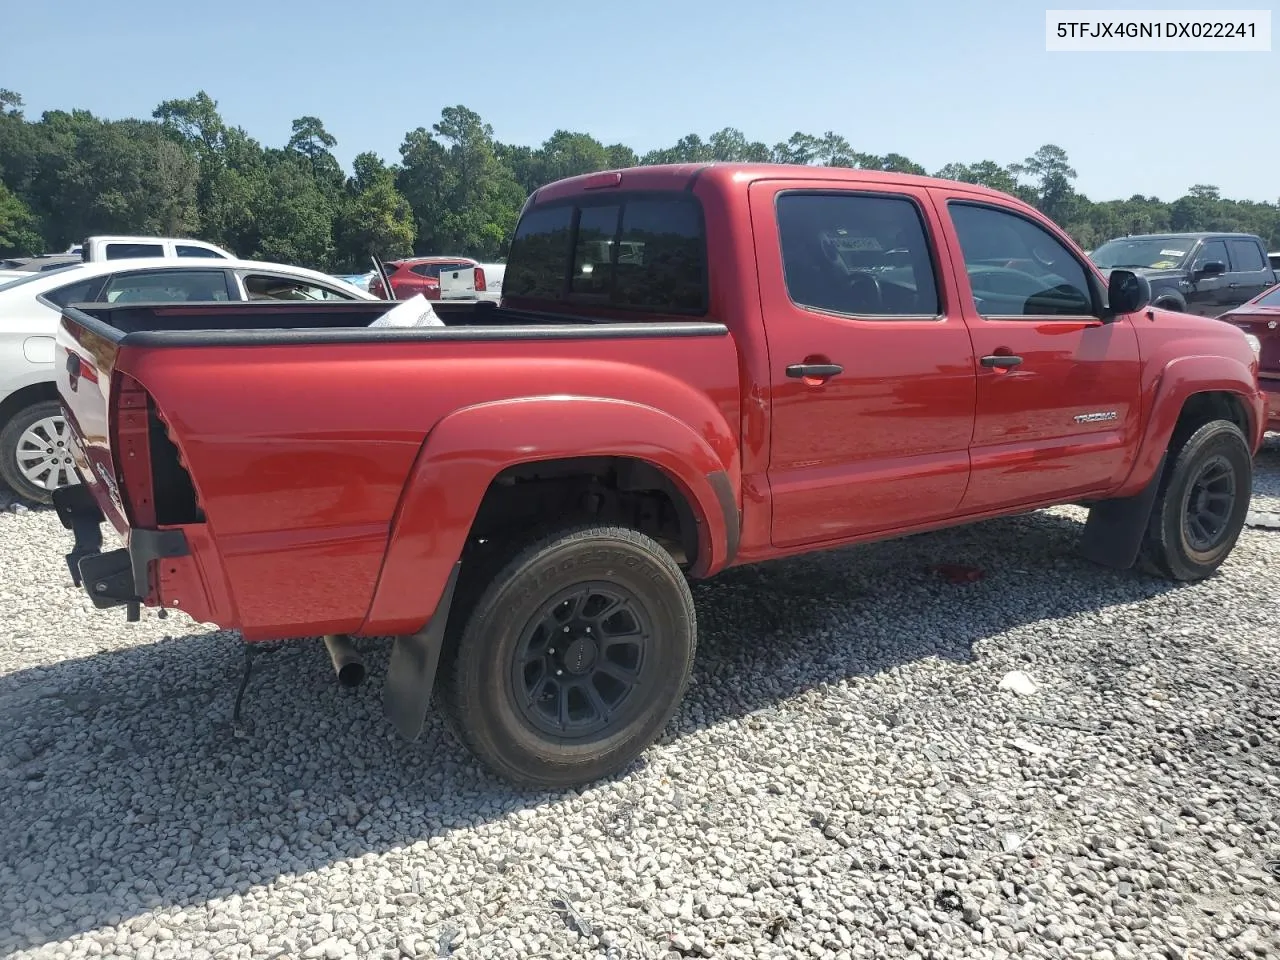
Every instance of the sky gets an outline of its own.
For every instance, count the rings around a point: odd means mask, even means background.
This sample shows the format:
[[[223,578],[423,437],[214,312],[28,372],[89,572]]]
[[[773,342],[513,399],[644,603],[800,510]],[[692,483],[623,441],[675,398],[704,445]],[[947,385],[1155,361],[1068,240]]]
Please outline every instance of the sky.
[[[336,153],[345,166],[364,149],[395,162],[406,131],[438,121],[441,107],[462,104],[479,113],[503,142],[537,145],[560,127],[644,151],[730,126],[770,145],[798,131],[842,133],[858,152],[904,154],[932,171],[951,161],[1019,162],[1047,142],[1064,147],[1078,175],[1075,187],[1097,201],[1144,194],[1172,200],[1199,182],[1218,186],[1225,197],[1276,202],[1280,195],[1280,53],[1179,53],[1051,53],[1045,51],[1045,10],[1069,3],[824,0],[645,0],[641,3],[490,0],[485,4],[367,3],[332,0],[220,0],[184,16],[175,0],[59,0],[46,11],[28,4],[0,30],[0,86],[22,94],[31,119],[48,109],[86,108],[105,118],[148,117],[159,102],[207,91],[224,117],[267,145],[284,145],[295,117],[317,115],[338,141]],[[1162,0],[1157,9],[1197,9],[1212,5]],[[1140,2],[1113,4],[1092,0],[1089,9],[1134,9]]]

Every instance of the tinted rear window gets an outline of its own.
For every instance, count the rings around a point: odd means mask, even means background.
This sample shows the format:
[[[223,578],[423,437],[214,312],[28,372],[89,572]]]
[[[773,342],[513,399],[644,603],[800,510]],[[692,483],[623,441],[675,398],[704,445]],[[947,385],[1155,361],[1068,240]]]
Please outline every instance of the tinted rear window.
[[[98,291],[105,279],[101,277],[94,277],[64,286],[48,292],[44,294],[44,299],[60,307],[64,307],[71,303],[82,302],[88,302],[96,299]]]
[[[162,257],[164,253],[163,245],[157,244],[109,243],[106,247],[106,260]]]
[[[663,313],[705,314],[707,291],[706,245],[702,211],[695,197],[649,193],[561,203],[530,209],[520,221],[510,251],[504,285],[505,296],[572,302]]]
[[[1267,270],[1267,263],[1263,258],[1261,248],[1252,240],[1231,240],[1228,244],[1231,261],[1232,270],[1247,272]]]

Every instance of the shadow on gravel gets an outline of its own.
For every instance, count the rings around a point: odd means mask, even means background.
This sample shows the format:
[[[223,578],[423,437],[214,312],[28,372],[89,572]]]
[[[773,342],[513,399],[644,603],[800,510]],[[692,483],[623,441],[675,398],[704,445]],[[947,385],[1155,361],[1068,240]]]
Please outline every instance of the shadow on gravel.
[[[560,795],[519,793],[482,771],[433,716],[417,744],[396,740],[380,711],[386,651],[370,641],[370,678],[356,691],[338,689],[322,646],[313,640],[274,645],[259,658],[244,704],[253,735],[237,740],[228,724],[242,659],[235,636],[208,632],[31,669],[0,678],[0,782],[5,783],[4,829],[0,831],[0,916],[0,953],[60,940],[158,907],[196,904],[364,854],[415,843],[561,799]],[[694,586],[702,637],[695,679],[667,739],[770,708],[815,688],[929,658],[968,663],[975,641],[1044,619],[1140,601],[1173,589],[1164,582],[1094,567],[1074,555],[1081,524],[1057,515],[1035,514],[891,542],[738,569]],[[983,580],[951,585],[929,568],[939,562],[985,564]],[[127,630],[122,617],[102,616],[102,630]],[[1267,451],[1269,473],[1280,472],[1275,449]]]

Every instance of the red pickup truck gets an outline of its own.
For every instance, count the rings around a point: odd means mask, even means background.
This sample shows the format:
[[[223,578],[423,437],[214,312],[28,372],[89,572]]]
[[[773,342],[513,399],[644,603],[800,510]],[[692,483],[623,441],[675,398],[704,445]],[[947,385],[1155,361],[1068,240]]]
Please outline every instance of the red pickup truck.
[[[1092,561],[1187,581],[1208,576],[1229,556],[1244,521],[1265,417],[1255,354],[1244,332],[1219,321],[1149,308],[1150,285],[1127,270],[1103,276],[1060,229],[1014,197],[957,182],[845,169],[711,163],[630,169],[576,177],[539,188],[525,204],[510,249],[502,301],[437,305],[443,327],[369,327],[391,303],[260,303],[87,305],[65,309],[57,339],[60,390],[84,483],[57,492],[56,509],[76,540],[67,563],[97,605],[173,607],[256,640],[323,635],[338,667],[357,660],[348,637],[387,637],[392,645],[384,706],[401,735],[417,737],[434,690],[463,741],[494,770],[515,782],[556,787],[586,782],[621,770],[650,744],[678,708],[694,658],[697,625],[688,582],[739,565],[1071,502],[1091,507],[1080,547]],[[102,553],[104,518],[125,537],[126,548]]]
[[[1268,401],[1268,430],[1280,430],[1280,285],[1275,285],[1237,308],[1221,315],[1217,319],[1233,324],[1242,330],[1259,345],[1259,383]]]

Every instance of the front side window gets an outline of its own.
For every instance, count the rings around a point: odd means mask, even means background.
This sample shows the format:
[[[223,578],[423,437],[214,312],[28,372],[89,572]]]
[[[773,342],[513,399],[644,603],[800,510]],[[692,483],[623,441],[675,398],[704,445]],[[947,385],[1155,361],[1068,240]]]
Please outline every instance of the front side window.
[[[652,192],[533,208],[522,217],[510,250],[504,284],[504,296],[572,302],[656,313],[705,314],[707,307],[707,268],[705,231],[699,202],[689,195]]]
[[[1280,285],[1277,285],[1260,297],[1255,301],[1256,305],[1271,307],[1280,307]]]
[[[131,259],[164,256],[164,249],[162,244],[114,243],[108,243],[106,247],[106,260],[121,259]]]
[[[1212,240],[1204,243],[1196,255],[1192,270],[1197,273],[1205,269],[1208,263],[1220,263],[1225,270],[1228,263],[1227,247],[1223,240]]]
[[[225,274],[219,270],[196,271],[164,270],[114,275],[107,283],[102,298],[108,303],[210,302],[229,300]]]
[[[855,316],[937,316],[941,311],[930,246],[918,206],[909,198],[850,194],[784,193],[776,200],[779,236],[788,293],[796,305]]]
[[[948,208],[961,248],[976,310],[980,316],[1002,318],[1049,316],[1091,316],[1094,309],[1093,298],[1085,270],[1062,242],[1038,224],[1011,212],[979,204],[950,200]]]
[[[294,278],[271,275],[248,275],[243,278],[248,300],[319,301],[332,300],[349,301],[356,298],[343,292],[308,281]]]

